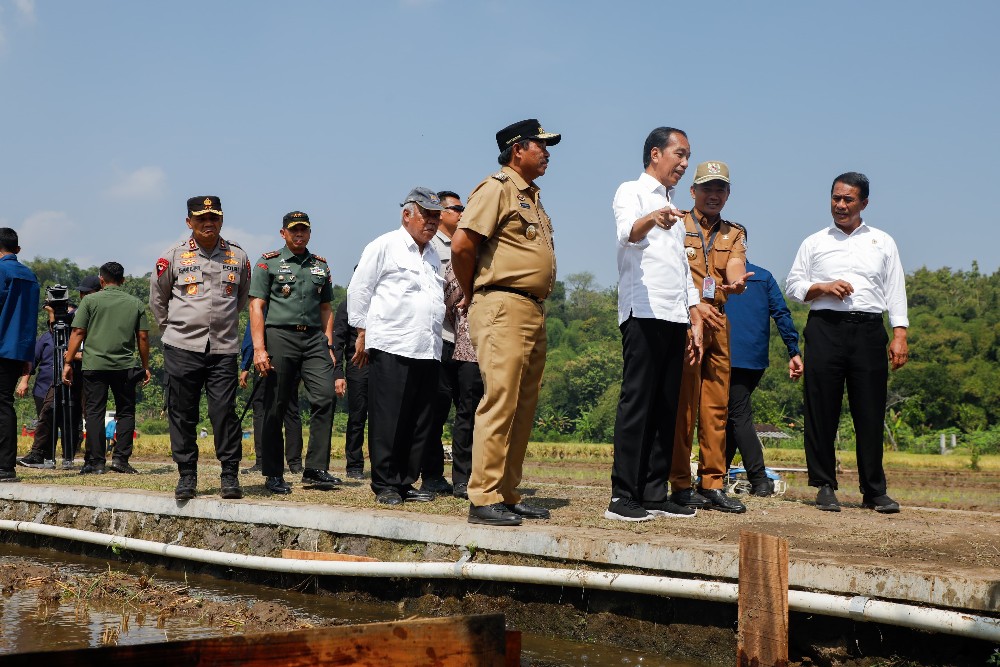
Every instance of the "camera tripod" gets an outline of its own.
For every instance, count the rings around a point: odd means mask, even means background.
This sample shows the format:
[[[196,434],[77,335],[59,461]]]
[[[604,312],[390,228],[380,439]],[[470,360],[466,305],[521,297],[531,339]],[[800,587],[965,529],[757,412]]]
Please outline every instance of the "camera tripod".
[[[78,437],[78,431],[75,417],[73,387],[62,383],[63,360],[68,347],[71,328],[69,324],[57,316],[56,321],[52,324],[53,345],[52,373],[53,391],[51,441],[50,458],[46,457],[44,468],[54,467],[60,438],[62,442],[62,456],[64,468],[73,461]]]

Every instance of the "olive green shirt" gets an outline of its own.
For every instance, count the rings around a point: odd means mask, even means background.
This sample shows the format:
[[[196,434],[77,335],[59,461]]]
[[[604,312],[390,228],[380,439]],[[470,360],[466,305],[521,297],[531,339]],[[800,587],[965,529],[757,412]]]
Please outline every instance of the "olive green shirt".
[[[138,331],[149,331],[145,306],[139,299],[124,292],[120,286],[109,285],[82,300],[72,322],[72,328],[86,329],[82,366],[83,371],[128,370],[139,365],[136,355],[136,336]]]
[[[332,281],[330,271],[325,258],[311,254],[308,250],[300,255],[296,255],[286,246],[279,250],[264,253],[252,269],[249,296],[262,299],[267,303],[265,326],[305,326],[323,328],[319,305],[332,302]]]

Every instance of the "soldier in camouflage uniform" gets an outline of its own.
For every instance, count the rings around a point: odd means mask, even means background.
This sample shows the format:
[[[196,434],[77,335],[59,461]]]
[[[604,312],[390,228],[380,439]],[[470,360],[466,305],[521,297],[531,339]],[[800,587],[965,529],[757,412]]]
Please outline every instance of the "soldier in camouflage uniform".
[[[246,306],[251,268],[246,253],[236,244],[220,237],[223,215],[219,197],[199,196],[188,199],[186,223],[193,232],[188,239],[166,250],[158,260],[150,281],[150,308],[162,332],[167,392],[167,407],[172,456],[178,466],[179,478],[174,497],[182,501],[196,495],[198,450],[196,437],[201,391],[206,393],[209,418],[213,426],[216,454],[222,465],[221,494],[223,498],[242,498],[238,468],[242,453],[242,431],[235,412],[239,345],[238,328],[239,312]]]
[[[308,396],[311,410],[309,444],[302,479],[304,484],[325,490],[334,488],[342,481],[328,473],[335,396],[333,339],[332,282],[326,259],[308,252],[307,245],[311,235],[311,225],[308,215],[297,210],[284,215],[281,233],[286,247],[263,254],[253,270],[250,293],[250,318],[254,366],[264,378],[263,401],[265,407],[262,431],[261,463],[266,488],[273,493],[291,494],[291,487],[283,478],[284,467],[281,432],[284,414],[300,377]]]

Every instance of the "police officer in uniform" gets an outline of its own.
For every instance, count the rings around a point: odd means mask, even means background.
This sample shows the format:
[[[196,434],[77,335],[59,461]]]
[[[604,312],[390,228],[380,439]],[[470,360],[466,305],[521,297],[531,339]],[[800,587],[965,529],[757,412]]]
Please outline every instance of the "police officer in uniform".
[[[546,338],[543,303],[553,288],[556,272],[552,224],[543,207],[535,180],[546,172],[549,156],[548,147],[559,143],[561,135],[546,132],[534,118],[510,125],[496,133],[501,170],[483,180],[470,196],[459,227],[452,239],[452,267],[465,296],[460,306],[468,305],[470,329],[486,391],[476,411],[473,442],[472,465],[467,491],[470,500],[469,523],[492,525],[519,525],[524,518],[549,518],[548,510],[523,504],[516,489],[521,480],[523,461],[534,420],[546,352]]]
[[[747,511],[742,503],[728,497],[723,489],[724,477],[727,471],[725,463],[725,437],[730,375],[729,330],[724,306],[728,293],[743,293],[750,274],[746,274],[746,230],[741,225],[722,219],[720,214],[730,194],[729,167],[723,162],[705,162],[698,165],[691,190],[695,208],[684,216],[685,232],[685,250],[694,284],[701,295],[701,303],[696,306],[704,322],[703,355],[699,364],[685,365],[682,378],[671,470],[672,501],[680,505],[738,513]],[[696,416],[698,420],[700,493],[692,488],[689,464]]]
[[[281,232],[286,247],[263,254],[253,270],[250,293],[250,323],[254,352],[254,366],[264,378],[263,395],[264,407],[262,465],[266,488],[272,493],[289,494],[292,487],[282,478],[284,470],[281,433],[283,418],[300,377],[309,399],[311,410],[309,443],[302,480],[308,486],[324,490],[334,489],[342,481],[328,473],[335,396],[334,383],[332,284],[329,268],[325,259],[309,252],[307,245],[311,236],[311,223],[308,215],[300,210],[284,215]]]
[[[196,496],[198,449],[196,437],[201,391],[206,393],[209,418],[213,426],[216,454],[222,465],[221,494],[223,498],[242,498],[238,469],[242,454],[242,431],[235,411],[239,344],[238,328],[239,312],[246,306],[250,274],[248,258],[242,248],[220,236],[223,220],[221,201],[217,196],[199,196],[188,199],[186,223],[193,232],[188,239],[166,250],[158,260],[150,279],[150,308],[161,330],[167,389],[167,409],[173,459],[178,464],[179,476],[174,498],[185,500]]]

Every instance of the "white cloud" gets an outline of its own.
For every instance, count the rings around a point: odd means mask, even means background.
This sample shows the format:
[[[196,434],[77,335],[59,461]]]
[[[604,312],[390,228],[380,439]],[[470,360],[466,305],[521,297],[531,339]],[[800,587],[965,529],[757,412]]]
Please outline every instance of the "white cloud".
[[[162,168],[155,166],[145,166],[128,173],[122,174],[117,183],[113,184],[106,192],[107,196],[113,199],[149,199],[158,198],[164,194],[166,187],[166,175]]]
[[[33,257],[78,258],[80,240],[78,236],[79,226],[63,211],[39,211],[27,217],[17,230],[22,253],[26,257]]]
[[[24,20],[30,23],[34,23],[36,19],[35,8],[36,0],[14,0],[14,5],[17,9]]]

